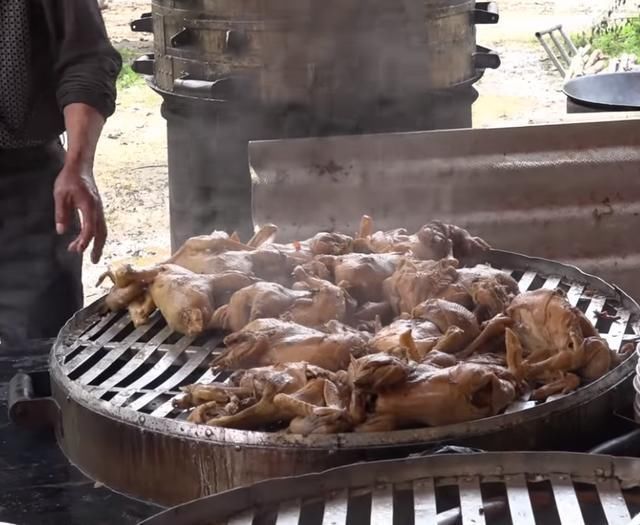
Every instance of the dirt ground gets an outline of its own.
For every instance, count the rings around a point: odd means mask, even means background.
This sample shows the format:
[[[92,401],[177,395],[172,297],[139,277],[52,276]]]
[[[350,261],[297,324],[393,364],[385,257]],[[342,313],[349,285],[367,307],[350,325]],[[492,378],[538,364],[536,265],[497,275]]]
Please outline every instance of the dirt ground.
[[[161,98],[144,85],[138,84],[121,90],[116,113],[107,123],[97,156],[96,175],[104,201],[110,233],[103,259],[99,265],[85,264],[85,295],[88,302],[97,298],[107,288],[94,286],[98,276],[110,263],[128,261],[149,262],[161,259],[169,253],[169,228],[165,123],[160,114]],[[609,4],[611,0],[498,0],[501,21],[495,26],[478,26],[477,43],[499,52],[503,65],[497,70],[489,70],[477,85],[480,96],[474,107],[474,126],[482,127],[521,123],[540,123],[565,120],[565,103],[560,75],[555,72],[533,34],[561,22],[570,33],[586,27]],[[104,15],[110,36],[117,47],[143,53],[152,50],[152,37],[130,32],[129,22],[150,9],[150,2],[142,0],[112,0]]]

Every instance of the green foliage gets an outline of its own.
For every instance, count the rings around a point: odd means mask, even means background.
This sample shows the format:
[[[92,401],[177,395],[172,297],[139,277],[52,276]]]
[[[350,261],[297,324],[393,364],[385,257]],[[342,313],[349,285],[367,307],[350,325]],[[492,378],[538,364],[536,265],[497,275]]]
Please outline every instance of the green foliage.
[[[122,56],[123,66],[118,78],[117,83],[118,90],[122,90],[138,84],[143,83],[143,77],[134,72],[130,64],[142,53],[127,48],[123,48],[118,50]]]
[[[589,44],[595,49],[600,49],[608,56],[615,57],[625,53],[632,54],[640,59],[640,18],[632,18],[628,19],[618,20],[607,19],[603,20],[596,26],[585,32],[571,36],[574,43],[579,47]]]

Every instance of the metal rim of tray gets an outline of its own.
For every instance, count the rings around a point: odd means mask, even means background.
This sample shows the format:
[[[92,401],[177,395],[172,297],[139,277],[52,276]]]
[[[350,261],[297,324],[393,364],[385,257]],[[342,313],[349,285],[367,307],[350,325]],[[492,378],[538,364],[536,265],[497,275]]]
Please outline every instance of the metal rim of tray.
[[[70,353],[68,333],[100,310],[102,304],[100,300],[73,316],[61,332],[52,350],[50,360],[51,379],[70,399],[89,410],[108,418],[115,419],[147,431],[203,442],[248,447],[303,447],[309,449],[343,450],[406,445],[449,440],[462,436],[480,436],[542,418],[550,414],[575,408],[613,389],[634,373],[637,357],[635,353],[601,378],[568,395],[514,412],[453,425],[384,432],[302,436],[292,434],[237,430],[191,424],[185,421],[151,416],[123,406],[114,406],[108,401],[97,398],[92,389],[69,378],[64,368],[65,358]],[[640,334],[640,308],[627,294],[597,277],[591,276],[572,266],[509,252],[493,250],[481,261],[505,270],[515,268],[520,272],[531,274],[531,281],[539,274],[547,277],[546,285],[560,282],[562,277],[577,286],[598,294],[600,309],[605,305],[605,298],[621,306],[627,313],[627,319],[615,336],[619,347],[626,333],[631,328],[633,334]]]
[[[350,499],[360,496],[369,497],[371,501],[368,511],[373,523],[397,523],[395,513],[408,512],[406,500],[400,501],[394,497],[394,490],[399,488],[410,493],[416,523],[437,523],[436,487],[456,487],[460,494],[459,510],[463,523],[485,523],[486,510],[482,488],[490,484],[504,485],[503,499],[513,522],[519,525],[540,523],[535,515],[531,492],[539,482],[549,482],[559,520],[564,525],[584,523],[576,483],[590,485],[597,494],[601,511],[608,523],[629,525],[631,514],[622,492],[640,485],[640,459],[579,453],[551,452],[484,452],[470,454],[438,455],[358,463],[305,475],[270,479],[185,503],[162,512],[144,521],[139,525],[196,525],[206,518],[207,523],[249,524],[263,514],[273,517],[272,523],[303,523],[302,507],[314,504],[315,516],[329,513],[330,519],[322,523],[353,523],[347,518]]]

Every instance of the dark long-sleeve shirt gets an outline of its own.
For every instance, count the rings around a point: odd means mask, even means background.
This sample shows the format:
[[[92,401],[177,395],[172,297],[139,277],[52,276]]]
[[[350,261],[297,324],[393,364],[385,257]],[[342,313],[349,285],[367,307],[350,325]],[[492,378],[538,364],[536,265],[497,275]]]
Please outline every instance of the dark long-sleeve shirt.
[[[84,103],[96,108],[106,119],[115,111],[116,80],[122,64],[120,56],[109,41],[101,13],[95,0],[23,0],[28,6],[28,29],[27,34],[29,51],[26,55],[28,63],[28,84],[26,88],[28,98],[21,125],[17,128],[11,127],[10,132],[16,144],[44,143],[55,139],[64,129],[63,108],[72,103]],[[0,92],[0,99],[11,94]],[[10,70],[4,65],[5,72],[10,75]],[[0,128],[4,124],[0,118]]]

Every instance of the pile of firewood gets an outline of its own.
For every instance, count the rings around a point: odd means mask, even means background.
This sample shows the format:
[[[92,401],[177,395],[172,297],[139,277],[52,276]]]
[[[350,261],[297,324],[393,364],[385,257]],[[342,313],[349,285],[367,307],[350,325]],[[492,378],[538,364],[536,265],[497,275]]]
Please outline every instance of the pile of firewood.
[[[610,59],[599,49],[592,49],[591,45],[588,44],[578,49],[578,53],[573,57],[569,68],[566,75],[568,79],[589,75],[597,74],[602,72],[608,68]]]
[[[630,54],[624,54],[619,57],[614,58],[608,57],[601,49],[594,49],[588,44],[578,49],[578,53],[573,57],[569,68],[566,75],[567,79],[602,73],[609,73],[638,70],[640,67],[635,56]]]

